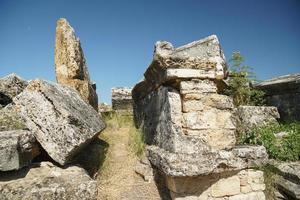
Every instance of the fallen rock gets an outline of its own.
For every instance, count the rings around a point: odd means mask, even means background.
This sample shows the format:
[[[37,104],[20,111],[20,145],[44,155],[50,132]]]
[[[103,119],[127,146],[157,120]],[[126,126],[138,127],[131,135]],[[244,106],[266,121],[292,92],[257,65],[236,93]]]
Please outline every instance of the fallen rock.
[[[138,160],[136,164],[134,169],[136,173],[143,177],[144,180],[148,182],[150,182],[154,180],[154,176],[152,166],[151,168],[151,163],[149,161],[146,157],[143,157],[139,160]]]
[[[7,76],[0,79],[0,106],[4,107],[8,104],[12,102],[13,97],[14,97],[23,91],[25,87],[26,87],[28,83],[24,80],[15,74],[11,74]]]
[[[33,133],[38,141],[52,159],[62,165],[64,165],[72,160],[72,159],[76,154],[105,128],[105,125],[97,112],[90,106],[84,102],[76,91],[68,87],[57,84],[49,83],[42,80],[35,80],[30,82],[27,88],[20,94],[14,98],[14,102],[25,120],[27,126]]]
[[[268,106],[239,106],[234,114],[236,120],[237,126],[237,131],[240,133],[246,132],[256,127],[258,127],[266,125],[270,123],[278,123],[277,121],[280,117],[276,107]]]
[[[98,110],[98,97],[96,93],[96,84],[91,82],[89,75],[88,70],[81,45],[78,37],[76,37],[74,29],[70,25],[66,19],[62,18],[57,21],[56,34],[55,55],[56,77],[58,83],[71,87],[78,91],[81,96],[85,102],[89,103],[94,109]]]
[[[38,145],[33,135],[30,131],[24,130],[15,130],[11,131],[1,131],[0,134],[0,171],[5,171],[16,170],[28,165],[32,162],[30,161],[39,154]]]
[[[5,199],[41,200],[39,199],[48,200],[56,199],[77,200],[79,199],[84,200],[97,200],[97,182],[91,179],[87,174],[84,169],[74,166],[68,167],[64,169],[55,166],[49,162],[43,162],[39,164],[34,164],[27,168],[17,171],[1,174],[0,179],[0,199]]]

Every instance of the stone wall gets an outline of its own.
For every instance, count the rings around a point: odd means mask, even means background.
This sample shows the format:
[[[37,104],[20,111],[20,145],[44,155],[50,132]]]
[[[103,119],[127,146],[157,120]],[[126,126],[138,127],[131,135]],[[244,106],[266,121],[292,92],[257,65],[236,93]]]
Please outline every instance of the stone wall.
[[[112,91],[112,109],[116,111],[125,111],[131,113],[133,108],[132,105],[132,96],[131,94],[132,88],[128,87],[114,87],[116,88],[112,88],[111,93]]]
[[[227,77],[227,67],[224,56],[217,37],[213,35],[203,39],[175,49],[170,43],[162,41],[155,44],[154,59],[144,74],[145,79],[137,84],[133,89],[132,94],[134,102],[134,114],[136,126],[142,129],[145,135],[145,140],[148,145],[147,150],[148,158],[154,167],[163,173],[167,182],[167,186],[171,192],[173,199],[242,199],[264,199],[262,172],[256,172],[247,169],[264,163],[267,158],[265,147],[255,146],[235,147],[236,140],[235,135],[236,127],[234,122],[232,98],[218,93],[224,88],[223,79]],[[259,189],[252,189],[249,183],[241,181],[243,175],[251,180],[252,174],[260,174]],[[226,180],[233,184],[227,189]]]
[[[273,106],[277,107],[281,117],[281,119],[285,121],[294,120],[300,121],[300,114],[299,116],[300,108],[300,74],[291,74],[287,75],[278,77],[268,80],[262,82],[255,86],[257,88],[262,90],[266,92],[267,100],[267,104]]]

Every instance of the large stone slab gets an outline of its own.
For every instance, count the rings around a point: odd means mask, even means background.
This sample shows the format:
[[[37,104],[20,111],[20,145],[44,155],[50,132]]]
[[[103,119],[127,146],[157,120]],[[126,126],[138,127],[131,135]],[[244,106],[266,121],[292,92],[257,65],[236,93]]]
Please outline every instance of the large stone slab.
[[[5,171],[16,170],[21,168],[30,164],[32,159],[38,154],[38,145],[36,141],[36,140],[31,132],[26,130],[14,130],[12,131],[1,131],[0,134],[0,171]]]
[[[7,200],[19,199],[28,200],[50,200],[57,199],[76,200],[80,199],[85,200],[97,200],[97,182],[91,179],[87,174],[85,170],[79,167],[75,166],[68,167],[64,169],[55,166],[49,162],[43,162],[39,164],[34,164],[27,168],[21,169],[23,170],[2,174],[0,177],[0,199]]]
[[[174,153],[170,152],[158,147],[154,146],[149,146],[147,149],[148,157],[151,163],[159,169],[161,169],[165,174],[169,176],[180,177],[187,177],[205,175],[217,173],[227,172],[240,170],[249,168],[259,166],[266,163],[268,156],[265,147],[261,146],[247,146],[235,147],[231,150],[217,150],[217,151],[207,148],[204,145],[201,150],[200,148],[192,154],[182,153]]]
[[[21,94],[14,98],[14,102],[19,109],[26,122],[27,127],[33,132],[36,138],[51,158],[60,164],[63,165],[71,161],[74,155],[76,155],[78,151],[86,145],[104,129],[105,125],[97,112],[89,105],[84,102],[76,91],[68,87],[57,84],[50,83],[42,80],[35,80],[30,82],[28,86]]]
[[[0,79],[0,108],[1,106],[3,107],[12,102],[13,97],[14,97],[23,91],[25,87],[26,87],[28,83],[24,80],[15,74],[9,74],[9,75]]]
[[[56,78],[58,83],[71,87],[77,90],[86,103],[88,103],[94,107],[94,109],[98,110],[98,97],[96,93],[96,85],[91,82],[88,70],[79,38],[75,34],[75,32],[66,19],[62,18],[57,21],[56,33],[55,54]]]

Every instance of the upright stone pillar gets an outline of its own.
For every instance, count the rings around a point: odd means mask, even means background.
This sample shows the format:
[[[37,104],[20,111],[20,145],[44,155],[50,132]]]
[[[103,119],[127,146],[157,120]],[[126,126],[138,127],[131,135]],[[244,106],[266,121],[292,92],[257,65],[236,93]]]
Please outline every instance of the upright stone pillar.
[[[148,145],[147,150],[147,156],[154,167],[163,174],[173,199],[265,199],[263,191],[264,190],[263,173],[249,168],[265,162],[267,158],[267,154],[265,148],[261,146],[235,146],[236,140],[235,135],[236,127],[233,121],[233,104],[231,98],[220,93],[226,85],[223,80],[227,75],[227,68],[224,56],[217,37],[213,35],[175,49],[171,43],[163,41],[157,42],[155,46],[154,57],[152,62],[144,74],[145,79],[137,84],[133,89],[132,94],[134,102],[134,114],[136,126],[142,129],[145,136],[145,140]]]
[[[74,29],[70,25],[66,19],[62,18],[57,21],[56,33],[55,52],[55,64],[56,78],[58,83],[71,87],[78,91],[81,96],[85,102],[91,105],[94,109],[98,110],[98,98],[96,92],[96,85],[92,83],[90,79],[89,74],[83,52],[81,47],[79,38],[75,34]]]

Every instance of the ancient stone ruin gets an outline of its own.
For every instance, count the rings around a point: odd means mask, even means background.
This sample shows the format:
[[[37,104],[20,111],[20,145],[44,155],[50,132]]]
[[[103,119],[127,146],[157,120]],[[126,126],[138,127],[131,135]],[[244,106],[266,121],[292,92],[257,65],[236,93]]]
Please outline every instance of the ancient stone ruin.
[[[132,113],[133,108],[132,105],[132,93],[131,95],[132,88],[126,87],[116,87],[111,89],[112,95],[112,109],[119,112],[125,112]]]
[[[265,187],[262,171],[251,169],[254,167],[264,163],[268,156],[263,146],[236,146],[236,127],[233,115],[234,107],[230,97],[220,94],[225,86],[224,80],[228,74],[224,56],[217,37],[213,35],[208,37],[177,48],[173,47],[171,43],[162,41],[156,43],[154,53],[153,60],[144,75],[145,79],[137,84],[133,89],[132,94],[134,102],[134,114],[136,126],[141,129],[145,135],[145,141],[149,145],[147,149],[148,158],[156,170],[160,172],[165,178],[166,183],[173,199],[265,199],[264,191]]]
[[[96,92],[96,84],[91,82],[89,74],[80,41],[78,37],[76,37],[74,30],[70,25],[66,19],[62,18],[57,21],[56,33],[55,50],[55,54],[56,78],[58,83],[71,87],[77,90],[85,102],[89,103],[92,106],[98,111],[98,98]]]
[[[300,120],[300,114],[299,116],[300,108],[300,74],[292,74],[278,77],[268,80],[262,82],[256,85],[255,87],[262,90],[266,93],[267,104],[271,106],[276,106],[280,114],[282,120],[288,121],[291,120]]]
[[[98,135],[106,126],[98,113],[95,109],[97,105],[97,96],[94,88],[90,82],[79,40],[75,37],[74,32],[65,19],[58,20],[56,44],[56,65],[57,79],[60,84],[38,79],[29,81],[23,80],[19,76],[12,74],[0,79],[0,195],[0,199],[84,199],[88,200],[97,199],[97,183],[89,176],[98,171],[93,167],[93,172],[87,171],[88,167],[84,165],[87,159],[91,159],[91,155],[97,154],[92,160],[97,160],[100,156],[93,147],[97,145]]]

